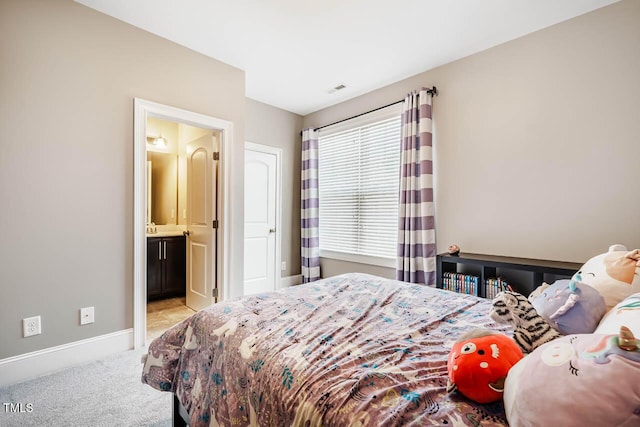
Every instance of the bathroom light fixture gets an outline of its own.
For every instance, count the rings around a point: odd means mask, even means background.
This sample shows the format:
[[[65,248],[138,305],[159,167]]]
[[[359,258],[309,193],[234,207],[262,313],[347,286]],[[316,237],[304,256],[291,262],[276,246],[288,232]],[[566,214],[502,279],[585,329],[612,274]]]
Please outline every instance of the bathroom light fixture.
[[[165,147],[167,144],[166,139],[160,135],[158,137],[153,140],[153,144],[157,146]]]
[[[162,134],[154,134],[148,133],[146,137],[147,143],[147,144],[159,147],[167,147],[168,144],[167,139],[162,136]]]
[[[167,145],[167,139],[160,134],[161,135],[147,135],[147,144],[149,144],[154,145],[158,147],[166,147]]]

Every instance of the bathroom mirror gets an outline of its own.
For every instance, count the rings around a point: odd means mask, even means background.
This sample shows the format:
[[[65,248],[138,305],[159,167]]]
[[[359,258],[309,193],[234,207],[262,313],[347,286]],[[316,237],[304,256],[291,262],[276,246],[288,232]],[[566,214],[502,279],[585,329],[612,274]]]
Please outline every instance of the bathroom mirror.
[[[147,200],[148,202],[148,219],[157,225],[177,225],[178,195],[178,156],[170,153],[147,151],[147,165],[151,168],[148,172]]]

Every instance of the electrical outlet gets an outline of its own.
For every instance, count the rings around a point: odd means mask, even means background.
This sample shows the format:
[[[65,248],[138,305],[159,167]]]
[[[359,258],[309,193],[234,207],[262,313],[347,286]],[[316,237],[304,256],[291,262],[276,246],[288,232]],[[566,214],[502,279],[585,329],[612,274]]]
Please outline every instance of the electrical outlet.
[[[94,323],[94,307],[86,307],[80,309],[80,324],[83,325]]]
[[[281,270],[284,271],[286,270],[286,261],[282,261],[281,264]]]
[[[41,334],[41,316],[33,316],[35,317],[23,318],[23,337],[27,337]]]

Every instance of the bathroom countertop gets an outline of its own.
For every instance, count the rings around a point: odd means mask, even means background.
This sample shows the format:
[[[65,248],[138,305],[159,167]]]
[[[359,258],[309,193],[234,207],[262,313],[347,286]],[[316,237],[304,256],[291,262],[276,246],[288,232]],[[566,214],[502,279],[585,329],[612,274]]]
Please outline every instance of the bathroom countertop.
[[[146,236],[149,237],[168,237],[181,236],[183,235],[183,231],[179,230],[174,230],[172,231],[159,231],[155,233],[147,233]]]

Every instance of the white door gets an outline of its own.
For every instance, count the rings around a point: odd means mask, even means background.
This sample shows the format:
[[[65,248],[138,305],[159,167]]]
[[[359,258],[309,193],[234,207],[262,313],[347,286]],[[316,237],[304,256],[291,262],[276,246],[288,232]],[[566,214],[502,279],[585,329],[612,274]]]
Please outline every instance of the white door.
[[[244,232],[244,295],[276,290],[276,278],[276,177],[277,159],[275,154],[245,149],[245,174],[244,209],[245,213]]]
[[[187,144],[187,276],[186,302],[187,306],[195,310],[200,310],[214,303],[214,294],[216,290],[216,231],[213,221],[217,218],[216,211],[217,177],[218,161],[213,159],[213,154],[217,149],[217,141],[215,136],[207,135],[194,140]]]

